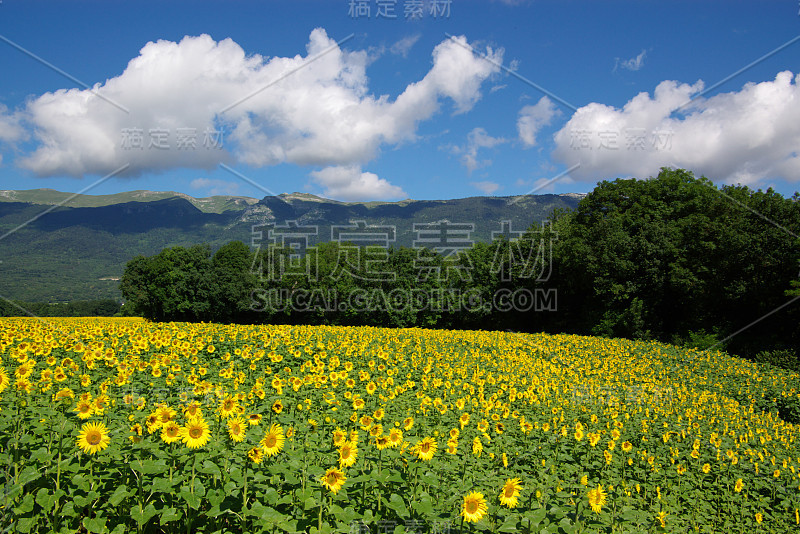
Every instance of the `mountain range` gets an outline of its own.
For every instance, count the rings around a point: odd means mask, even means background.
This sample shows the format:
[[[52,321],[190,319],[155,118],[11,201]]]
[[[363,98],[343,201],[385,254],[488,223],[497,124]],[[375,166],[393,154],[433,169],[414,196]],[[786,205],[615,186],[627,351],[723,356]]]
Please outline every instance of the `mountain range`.
[[[340,202],[305,193],[281,194],[260,199],[238,196],[217,196],[198,198],[175,192],[134,191],[109,195],[81,195],[46,189],[0,191],[0,298],[33,302],[58,302],[107,298],[119,299],[118,281],[128,261],[138,255],[152,255],[167,247],[208,243],[213,250],[234,239],[250,245],[266,243],[269,228],[276,234],[296,228],[309,237],[308,245],[337,239],[364,243],[369,233],[388,246],[414,246],[416,241],[435,236],[439,221],[449,221],[463,244],[490,240],[502,230],[523,231],[544,220],[556,209],[574,209],[584,194],[526,195],[507,197],[474,197],[446,200],[405,200],[397,202]]]

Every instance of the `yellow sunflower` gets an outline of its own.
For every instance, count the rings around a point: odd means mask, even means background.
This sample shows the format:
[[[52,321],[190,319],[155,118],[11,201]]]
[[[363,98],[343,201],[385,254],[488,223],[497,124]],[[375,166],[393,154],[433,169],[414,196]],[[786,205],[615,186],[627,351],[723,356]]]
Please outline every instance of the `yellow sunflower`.
[[[477,492],[473,492],[463,498],[464,500],[461,514],[466,522],[478,522],[488,512],[488,506],[482,493]]]
[[[419,458],[425,461],[428,461],[432,459],[436,451],[437,447],[437,443],[435,439],[431,437],[425,437],[416,444],[413,450]]]
[[[331,468],[326,471],[321,480],[322,485],[330,490],[332,493],[336,494],[342,487],[346,479],[346,478],[343,472],[336,468]]]
[[[602,484],[597,486],[599,487],[589,490],[588,495],[589,504],[594,512],[599,513],[601,512],[602,507],[606,502],[606,494],[603,490]]]
[[[247,422],[241,417],[231,417],[227,422],[228,426],[228,432],[231,439],[236,442],[240,442],[243,441],[246,434],[247,428]]]
[[[260,442],[261,447],[266,455],[271,457],[279,453],[283,448],[285,441],[284,433],[281,424],[273,423],[265,435]]]
[[[77,413],[77,416],[81,419],[87,419],[91,417],[94,413],[95,409],[93,403],[85,400],[79,400],[76,407],[73,411]]]
[[[174,421],[169,421],[162,426],[161,435],[162,440],[166,443],[170,444],[180,440],[181,438],[181,427]]]
[[[401,444],[403,440],[403,434],[401,430],[397,428],[392,428],[389,433],[388,438],[390,447],[395,448]]]
[[[204,419],[198,417],[189,419],[186,424],[181,430],[181,438],[184,444],[190,448],[197,448],[205,446],[208,442],[210,438],[210,432],[208,424],[206,423]]]
[[[237,400],[230,396],[228,396],[220,402],[218,409],[220,416],[226,419],[231,416],[238,412],[239,405]]]
[[[82,427],[76,442],[78,446],[87,454],[94,454],[106,448],[110,442],[110,438],[106,426],[102,423],[85,423]]]
[[[248,456],[254,463],[259,464],[263,461],[264,454],[261,447],[254,447],[248,451]]]
[[[6,389],[9,385],[10,384],[10,380],[8,375],[6,371],[3,367],[0,367],[0,392],[1,392]]]
[[[521,482],[519,478],[513,478],[506,481],[500,493],[500,501],[503,506],[507,506],[509,508],[517,508],[518,500],[522,487],[520,483]]]
[[[339,450],[339,463],[340,467],[348,467],[352,466],[355,462],[357,458],[358,452],[356,443],[351,442],[344,442]]]

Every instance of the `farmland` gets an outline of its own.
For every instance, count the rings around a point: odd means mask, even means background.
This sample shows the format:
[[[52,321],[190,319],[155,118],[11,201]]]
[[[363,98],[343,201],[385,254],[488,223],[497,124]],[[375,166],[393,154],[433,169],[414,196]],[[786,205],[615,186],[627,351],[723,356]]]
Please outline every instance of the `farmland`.
[[[798,375],[711,351],[696,351],[653,342],[546,334],[324,326],[255,326],[150,322],[120,319],[2,319],[0,342],[0,465],[6,481],[0,506],[0,524],[24,532],[647,532],[788,532],[800,523],[798,427],[789,423],[798,399]]]

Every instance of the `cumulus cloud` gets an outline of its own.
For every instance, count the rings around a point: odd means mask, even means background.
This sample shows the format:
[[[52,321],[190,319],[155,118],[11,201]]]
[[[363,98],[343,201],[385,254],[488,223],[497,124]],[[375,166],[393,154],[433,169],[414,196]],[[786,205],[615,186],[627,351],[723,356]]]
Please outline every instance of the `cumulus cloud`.
[[[413,46],[417,43],[421,36],[421,34],[415,34],[403,38],[394,43],[390,48],[390,52],[396,55],[399,55],[405,58],[407,57],[409,52]]]
[[[196,178],[189,185],[194,189],[206,191],[210,195],[236,195],[239,190],[239,184],[237,183],[217,179],[201,178]]]
[[[444,40],[432,50],[433,65],[422,79],[410,84],[393,100],[387,95],[371,95],[365,70],[371,59],[366,51],[345,51],[319,27],[311,32],[305,55],[270,58],[248,54],[230,38],[217,42],[207,35],[186,37],[179,42],[161,40],[146,44],[121,74],[87,90],[69,89],[47,93],[29,102],[23,113],[37,143],[35,150],[18,161],[20,165],[42,176],[105,174],[127,163],[126,177],[184,167],[210,169],[225,161],[261,166],[289,163],[307,166],[350,166],[363,164],[376,157],[381,147],[415,139],[418,124],[436,114],[443,101],[450,100],[455,114],[469,111],[480,98],[482,82],[499,71],[503,50],[485,50],[492,63],[472,53],[464,36]],[[360,180],[353,187],[363,187],[364,174],[347,174]],[[127,114],[94,93],[129,109]]]
[[[644,64],[644,61],[646,57],[646,50],[643,49],[636,57],[625,60],[621,60],[620,58],[615,58],[615,65],[613,71],[616,72],[620,68],[632,71],[637,71],[641,69]]]
[[[681,107],[704,88],[702,80],[692,85],[668,81],[660,82],[652,97],[647,93],[641,93],[633,98],[621,109],[597,103],[591,103],[579,109],[555,136],[556,148],[553,154],[555,159],[569,166],[580,163],[581,167],[570,174],[573,178],[592,181],[623,176],[648,177],[656,174],[662,166],[686,168],[720,181],[755,184],[767,178],[800,181],[800,77],[784,70],[771,81],[745,84],[739,92],[722,93],[706,99],[698,98],[688,106]]]
[[[487,159],[480,160],[478,153],[480,149],[487,148],[492,148],[507,141],[503,138],[490,136],[483,127],[475,127],[467,136],[467,141],[465,145],[461,146],[451,146],[451,151],[455,154],[461,154],[461,162],[467,169],[470,174],[477,169],[491,165],[491,160]]]
[[[539,100],[537,104],[525,106],[520,110],[517,122],[517,126],[519,137],[523,144],[527,148],[532,147],[536,145],[536,135],[543,126],[549,125],[554,117],[561,113],[548,97],[544,96]]]
[[[22,140],[27,136],[20,124],[20,113],[9,113],[8,107],[0,103],[0,141],[11,143]]]
[[[370,172],[362,172],[360,166],[352,165],[348,166],[331,166],[310,173],[313,180],[324,188],[324,193],[326,197],[347,201],[357,201],[373,199],[378,200],[391,200],[407,198],[407,194],[400,188]]]
[[[477,182],[472,182],[469,184],[478,189],[487,195],[491,195],[500,188],[500,185],[497,183],[489,181],[481,181]]]

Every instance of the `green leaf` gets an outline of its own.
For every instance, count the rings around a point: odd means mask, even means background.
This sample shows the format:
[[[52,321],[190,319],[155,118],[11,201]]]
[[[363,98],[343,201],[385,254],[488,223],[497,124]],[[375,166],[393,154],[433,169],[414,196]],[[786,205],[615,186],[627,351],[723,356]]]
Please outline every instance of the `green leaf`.
[[[32,482],[39,478],[41,475],[40,469],[36,467],[29,465],[21,472],[16,483],[23,486]]]
[[[91,533],[100,534],[107,530],[106,525],[107,519],[102,517],[98,517],[94,518],[84,518],[82,522],[83,526]]]
[[[181,511],[170,507],[162,510],[160,520],[160,524],[163,525],[167,523],[172,521],[176,521],[181,519],[182,515]]]
[[[209,474],[216,476],[216,477],[221,478],[222,476],[220,468],[214,463],[209,460],[205,460],[201,466],[197,470],[202,473]]]
[[[43,508],[46,513],[49,513],[53,507],[55,503],[55,495],[49,493],[48,488],[40,488],[36,495],[35,500],[37,504]]]
[[[543,508],[538,508],[538,509],[527,512],[523,516],[525,520],[523,522],[523,526],[528,526],[526,521],[530,521],[530,526],[538,526],[546,516],[546,510]]]
[[[395,493],[392,493],[386,505],[388,508],[396,512],[398,516],[404,519],[410,516],[410,514],[405,502],[402,497]]]
[[[171,483],[168,477],[160,477],[154,479],[150,487],[153,492],[158,493],[170,493],[170,494],[174,492],[174,483]]]
[[[25,533],[30,532],[37,523],[37,517],[33,517],[31,518],[20,518],[16,525],[16,530],[20,532]]]
[[[81,490],[85,492],[88,492],[90,488],[90,480],[83,474],[79,473],[72,476],[71,481],[72,485]]]
[[[22,501],[19,506],[14,508],[14,513],[18,515],[22,515],[32,511],[34,507],[34,494],[30,493],[24,496]]]
[[[132,493],[128,491],[126,485],[122,485],[117,487],[108,500],[112,507],[116,507],[126,498],[132,495]]]
[[[199,508],[201,501],[200,497],[196,494],[192,494],[189,488],[183,485],[180,489],[179,494],[187,503],[191,508],[196,510]]]
[[[141,510],[139,506],[135,506],[131,508],[130,513],[132,518],[136,521],[140,528],[142,528],[158,511],[151,502],[144,510]]]

